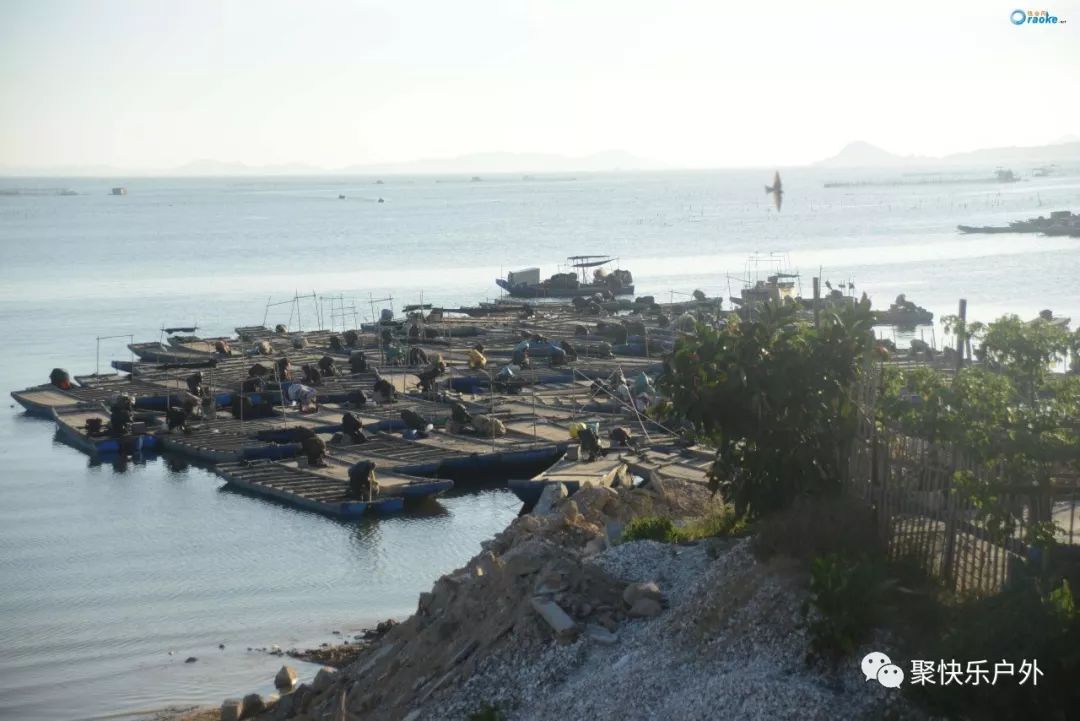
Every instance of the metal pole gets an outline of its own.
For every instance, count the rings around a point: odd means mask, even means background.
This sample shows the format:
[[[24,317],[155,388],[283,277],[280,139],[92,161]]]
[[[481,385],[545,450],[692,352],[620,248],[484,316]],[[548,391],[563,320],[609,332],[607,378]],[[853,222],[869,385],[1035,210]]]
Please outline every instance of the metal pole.
[[[956,369],[959,373],[963,366],[964,350],[966,330],[967,300],[963,298],[959,300],[959,326],[957,330],[957,354]]]
[[[813,312],[815,329],[820,327],[820,277],[813,277],[813,295],[814,307]]]

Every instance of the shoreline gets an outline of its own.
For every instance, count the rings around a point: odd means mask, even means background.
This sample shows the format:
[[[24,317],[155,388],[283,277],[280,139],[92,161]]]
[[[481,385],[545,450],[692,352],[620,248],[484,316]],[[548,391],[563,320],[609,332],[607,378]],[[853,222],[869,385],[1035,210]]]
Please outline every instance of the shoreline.
[[[806,664],[807,633],[799,608],[806,595],[804,573],[791,559],[756,560],[748,537],[711,537],[680,543],[639,540],[619,542],[625,522],[643,516],[688,520],[722,508],[703,485],[687,481],[649,479],[641,487],[613,489],[589,485],[537,512],[520,516],[482,545],[481,553],[419,595],[416,613],[390,627],[340,670],[321,671],[312,683],[299,685],[253,718],[262,721],[361,719],[376,721],[425,721],[466,718],[478,713],[509,721],[587,718],[603,721],[656,718],[793,718],[791,709],[799,709],[799,719],[870,718],[925,719],[902,696],[880,686],[867,689],[857,668],[816,668]],[[220,717],[220,709],[205,707],[159,721],[206,721]],[[716,713],[729,700],[730,714]]]

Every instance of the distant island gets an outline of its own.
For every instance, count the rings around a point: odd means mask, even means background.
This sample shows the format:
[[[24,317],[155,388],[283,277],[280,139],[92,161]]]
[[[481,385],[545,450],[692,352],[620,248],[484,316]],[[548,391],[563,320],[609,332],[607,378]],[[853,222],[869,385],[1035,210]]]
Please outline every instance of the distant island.
[[[1038,146],[1020,147],[1016,146],[982,149],[937,157],[923,156],[901,156],[862,141],[849,143],[835,155],[811,164],[817,168],[877,168],[1003,166],[1042,165],[1052,163],[1080,163],[1080,142],[1069,137],[1061,139],[1066,142]]]
[[[467,179],[492,174],[536,174],[657,170],[667,168],[664,164],[620,150],[611,150],[577,156],[541,153],[487,152],[401,162],[374,164],[357,164],[333,168],[300,163],[257,165],[211,159],[200,159],[169,168],[135,170],[103,166],[36,168],[0,167],[0,176],[17,177],[107,177],[130,176],[206,177],[235,176],[248,177],[271,176],[348,175],[458,175]]]

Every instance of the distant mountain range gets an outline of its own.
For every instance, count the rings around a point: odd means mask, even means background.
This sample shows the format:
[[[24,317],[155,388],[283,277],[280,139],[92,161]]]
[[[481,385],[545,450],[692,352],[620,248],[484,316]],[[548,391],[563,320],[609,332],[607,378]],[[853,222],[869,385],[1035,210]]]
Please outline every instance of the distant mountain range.
[[[199,159],[176,167],[148,170],[129,170],[108,166],[55,167],[51,168],[21,168],[0,166],[0,176],[113,177],[136,176],[250,176],[359,174],[363,175],[420,174],[473,175],[490,174],[599,172],[661,169],[665,167],[662,163],[639,157],[625,151],[612,150],[581,156],[569,156],[556,154],[492,152],[392,163],[351,165],[337,168],[328,168],[299,163],[268,165],[254,165],[210,159]]]
[[[612,150],[581,156],[572,156],[544,153],[489,152],[393,163],[361,164],[330,168],[300,163],[257,165],[208,159],[200,159],[170,168],[134,170],[101,165],[34,168],[0,166],[0,176],[63,177],[232,176],[347,175],[436,175],[481,176],[488,174],[515,174],[638,171],[669,169],[668,165],[619,150]],[[1052,164],[1080,164],[1080,137],[1064,136],[1054,143],[1040,146],[989,148],[937,157],[909,155],[901,156],[862,141],[850,143],[834,156],[812,163],[810,167],[825,168],[980,167],[1013,166],[1017,169]]]
[[[1080,141],[1073,136],[1067,136],[1058,143],[1038,146],[1019,147],[1015,146],[983,149],[938,157],[918,156],[902,156],[891,153],[879,147],[861,141],[850,143],[834,156],[812,163],[813,167],[826,168],[870,168],[931,167],[1014,166],[1080,163]]]

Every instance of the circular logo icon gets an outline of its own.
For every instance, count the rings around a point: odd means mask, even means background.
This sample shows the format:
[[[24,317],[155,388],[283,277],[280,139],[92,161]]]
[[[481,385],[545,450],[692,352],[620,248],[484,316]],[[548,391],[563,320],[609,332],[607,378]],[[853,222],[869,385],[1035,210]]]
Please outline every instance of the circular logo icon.
[[[1010,20],[1013,24],[1018,25],[1022,25],[1026,20],[1026,14],[1024,10],[1017,9],[1013,11],[1010,15]]]

